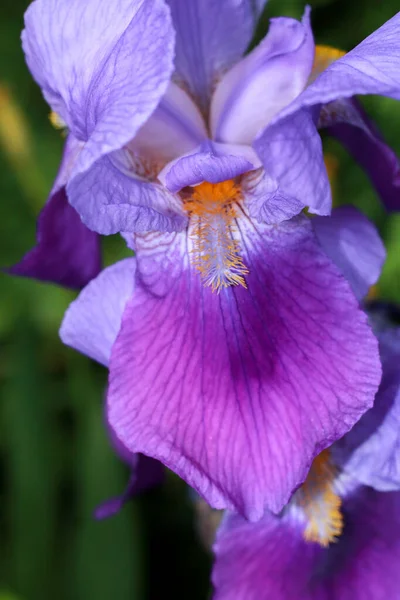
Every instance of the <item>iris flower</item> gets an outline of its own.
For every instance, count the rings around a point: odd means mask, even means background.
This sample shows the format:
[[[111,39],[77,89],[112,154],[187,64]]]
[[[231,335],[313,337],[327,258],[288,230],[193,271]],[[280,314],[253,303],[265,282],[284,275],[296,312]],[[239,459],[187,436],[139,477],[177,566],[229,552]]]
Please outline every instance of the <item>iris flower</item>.
[[[315,455],[349,430],[372,403],[381,375],[376,341],[344,276],[333,261],[357,274],[361,287],[378,274],[384,253],[377,234],[357,212],[332,219],[328,234],[318,232],[321,219],[300,215],[305,206],[318,216],[331,213],[330,191],[317,126],[321,104],[358,93],[380,93],[400,98],[398,15],[351,52],[332,63],[321,73],[313,72],[315,49],[307,8],[301,22],[287,18],[272,19],[267,37],[244,59],[263,2],[228,0],[114,0],[36,0],[27,11],[23,45],[29,67],[53,110],[69,130],[69,141],[76,149],[69,165],[65,188],[68,200],[87,227],[101,234],[122,232],[136,256],[108,269],[91,282],[68,313],[62,329],[62,339],[110,367],[107,420],[117,436],[132,453],[140,452],[158,459],[182,476],[215,507],[235,508],[253,520],[261,517],[266,505],[278,512],[305,477]],[[364,248],[370,264],[363,263]]]
[[[399,163],[353,99],[354,94],[381,94],[399,99],[399,14],[346,55],[328,47],[314,47],[308,8],[301,23],[289,18],[272,19],[267,37],[249,54],[241,59],[252,38],[254,26],[264,6],[264,0],[168,0],[85,0],[35,0],[26,12],[23,46],[29,68],[51,106],[53,121],[64,125],[69,133],[59,177],[38,222],[38,244],[12,271],[18,274],[30,275],[78,287],[92,278],[99,270],[98,239],[88,229],[105,234],[119,232],[174,231],[186,228],[196,204],[183,206],[186,187],[205,181],[216,185],[241,176],[240,193],[252,218],[273,225],[309,207],[311,213],[329,215],[331,205],[330,188],[324,166],[317,123],[338,137],[370,173],[371,179],[388,207],[395,208],[399,206]],[[214,260],[232,260],[227,249]],[[226,193],[224,185],[217,190],[217,198]],[[248,268],[238,265],[237,277]],[[71,207],[75,208],[83,223],[79,222]],[[225,245],[227,224],[223,226]]]
[[[61,328],[62,341],[110,368],[107,419],[115,434],[132,453],[140,452],[157,459],[180,475],[213,506],[234,508],[254,520],[263,514],[265,505],[279,511],[305,477],[314,456],[349,429],[372,403],[381,373],[373,338],[346,278],[359,298],[378,277],[385,253],[374,227],[357,210],[350,208],[337,209],[331,217],[296,218],[284,226],[260,226],[244,217],[241,226],[246,244],[246,261],[252,268],[247,278],[247,288],[239,285],[223,288],[218,295],[203,283],[184,251],[192,239],[187,232],[169,234],[169,245],[158,235],[138,237],[138,243],[150,245],[147,251],[108,267],[84,289],[68,309]]]
[[[383,378],[374,406],[344,438],[320,454],[315,460],[306,481],[279,515],[267,514],[257,523],[250,523],[237,515],[226,516],[220,528],[215,546],[216,558],[213,577],[216,590],[214,600],[324,600],[328,598],[334,600],[393,600],[399,596],[400,579],[398,566],[400,558],[400,377],[398,366],[400,358],[400,329],[384,329],[378,333],[383,367]]]

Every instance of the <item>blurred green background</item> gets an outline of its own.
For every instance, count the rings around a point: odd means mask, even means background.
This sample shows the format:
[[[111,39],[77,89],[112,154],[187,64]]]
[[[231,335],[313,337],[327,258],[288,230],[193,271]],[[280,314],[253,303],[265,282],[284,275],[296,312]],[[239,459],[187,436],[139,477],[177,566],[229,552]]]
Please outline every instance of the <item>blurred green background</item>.
[[[117,516],[103,522],[94,522],[91,513],[98,503],[123,490],[128,474],[110,449],[103,426],[102,403],[106,377],[105,370],[62,345],[57,335],[62,315],[75,294],[50,285],[1,275],[0,306],[0,600],[130,600],[159,599],[171,594],[177,598],[206,599],[209,592],[208,578],[211,561],[198,539],[195,513],[184,484],[170,474],[162,487],[145,493],[133,501]],[[1,266],[9,266],[20,258],[35,242],[35,219],[47,196],[57,169],[63,142],[61,135],[51,127],[48,117],[49,110],[25,65],[19,37],[28,0],[0,0],[0,120]],[[355,203],[376,222],[387,244],[388,259],[376,292],[383,299],[400,300],[400,216],[386,216],[364,174],[335,142],[326,139],[326,151],[333,166],[335,203]],[[398,11],[398,0],[314,0],[312,15],[316,41],[349,50]],[[365,104],[390,144],[400,153],[400,105],[386,99],[369,98]],[[271,0],[258,30],[258,36],[266,29],[269,15],[301,16],[304,3],[297,0]],[[123,242],[115,236],[104,240],[105,263],[113,262],[126,253]]]

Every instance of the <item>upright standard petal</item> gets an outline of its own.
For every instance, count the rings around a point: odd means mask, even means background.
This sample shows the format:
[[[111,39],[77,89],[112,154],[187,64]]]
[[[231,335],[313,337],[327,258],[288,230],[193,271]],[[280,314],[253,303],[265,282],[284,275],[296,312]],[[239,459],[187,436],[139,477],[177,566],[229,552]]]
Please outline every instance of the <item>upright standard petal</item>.
[[[119,331],[125,306],[134,291],[136,261],[133,257],[119,262],[105,269],[83,289],[76,300],[71,303],[64,317],[60,330],[60,336],[63,342],[108,367],[111,353],[111,349]]]
[[[279,194],[296,200],[309,208],[310,212],[321,215],[326,215],[330,214],[332,202],[330,185],[323,157],[322,143],[315,124],[316,120],[316,115],[313,110],[304,109],[278,122],[267,127],[254,142],[254,147],[262,162],[267,176],[277,182]],[[266,203],[271,200],[270,192],[265,199]],[[295,202],[293,207],[297,209]]]
[[[218,85],[212,99],[211,110],[211,130],[214,138],[220,142],[240,144],[251,144],[258,133],[260,133],[276,114],[302,92],[309,78],[314,58],[314,43],[309,18],[310,9],[307,7],[302,22],[288,18],[272,19],[269,31],[265,39],[247,56],[232,68],[223,78]]]
[[[93,165],[89,170],[74,177],[67,186],[67,190],[70,202],[81,216],[83,222],[96,231],[106,235],[120,232],[169,231],[180,230],[184,228],[187,221],[187,217],[182,208],[182,201],[158,183],[146,181],[138,178],[137,174],[132,170],[129,153],[123,149],[102,158]]]
[[[176,55],[175,64],[177,77],[188,86],[190,92],[196,99],[203,110],[207,110],[212,91],[219,77],[241,57],[251,40],[260,6],[254,7],[253,0],[225,0],[220,2],[213,0],[168,0],[172,13],[173,21],[176,32]]]
[[[142,127],[130,144],[131,148],[137,151],[141,156],[152,159],[156,162],[162,162],[169,161],[193,150],[207,138],[207,132],[203,118],[198,108],[188,94],[175,84],[171,82],[166,93],[152,115]]]
[[[169,12],[163,0],[71,0],[35,0],[25,14],[25,29],[22,35],[23,45],[28,65],[51,107],[60,116],[77,139],[86,142],[75,168],[75,172],[85,171],[102,155],[120,148],[130,140],[154,110],[167,87],[173,67],[173,28]]]
[[[368,118],[360,103],[353,99],[345,99],[336,101],[324,106],[321,112],[319,125],[327,128],[328,133],[338,139],[341,143],[366,172],[385,206],[389,211],[400,211],[400,162],[394,151],[386,144],[376,126]]]
[[[361,301],[367,294],[370,287],[376,283],[379,277],[386,257],[386,253],[383,243],[375,226],[360,212],[352,206],[346,206],[335,209],[330,217],[317,217],[311,221],[316,234],[322,247],[327,255],[339,268],[351,286],[356,297]]]
[[[101,266],[101,256],[100,241],[97,234],[87,228],[82,222],[74,208],[68,202],[65,187],[76,159],[80,150],[80,144],[70,135],[66,142],[64,153],[60,169],[49,198],[38,218],[37,229],[37,245],[27,253],[21,261],[8,270],[12,274],[35,278],[41,280],[59,284],[67,287],[80,288],[84,286],[99,273]]]
[[[390,97],[400,100],[400,71],[398,67],[400,60],[400,12],[399,12],[351,51],[328,66],[305,90],[301,95],[277,116],[276,121],[294,113],[302,107],[324,104],[343,98],[349,98],[358,94],[376,94]]]
[[[269,514],[258,524],[249,523],[238,516],[230,515],[221,526],[215,546],[216,560],[213,573],[213,581],[215,588],[214,600],[328,600],[395,600],[398,595],[400,580],[398,565],[400,558],[400,493],[383,494],[368,488],[364,488],[344,502],[345,530],[337,542],[326,548],[304,540],[301,527],[288,514],[278,517]]]
[[[108,420],[115,433],[131,452],[140,452],[158,459],[181,476],[215,508],[234,508],[252,520],[260,519],[266,506],[278,512],[305,477],[315,455],[347,431],[371,405],[380,379],[380,367],[376,341],[346,282],[320,249],[307,219],[299,218],[275,227],[259,226],[244,218],[237,221],[241,256],[250,273],[246,278],[248,287],[229,287],[218,294],[203,286],[199,275],[190,264],[191,237],[179,234],[138,237],[136,249],[138,264],[135,294],[125,309],[122,326],[112,352],[108,401]]]

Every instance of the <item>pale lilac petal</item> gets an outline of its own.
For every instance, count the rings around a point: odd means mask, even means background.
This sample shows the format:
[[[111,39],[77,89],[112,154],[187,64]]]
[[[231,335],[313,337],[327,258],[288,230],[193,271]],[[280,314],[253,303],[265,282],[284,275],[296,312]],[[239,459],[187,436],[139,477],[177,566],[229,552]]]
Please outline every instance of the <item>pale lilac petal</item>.
[[[138,494],[147,490],[161,483],[164,478],[164,469],[161,463],[144,455],[138,454],[132,456],[132,472],[125,490],[121,495],[107,500],[96,508],[94,515],[96,519],[100,520],[111,517],[119,512],[128,501]]]
[[[351,286],[356,297],[361,301],[367,294],[370,287],[376,283],[379,278],[386,257],[386,253],[383,243],[375,226],[362,213],[352,206],[346,206],[335,209],[330,217],[315,217],[312,221],[314,230],[323,249],[328,256],[339,268]]]
[[[168,9],[162,0],[68,0],[35,0],[28,9],[25,16],[25,29],[22,35],[23,45],[28,65],[51,107],[61,117],[75,137],[86,143],[75,167],[75,172],[85,171],[104,154],[120,148],[130,140],[156,107],[167,87],[173,67],[173,29]]]
[[[303,540],[301,528],[291,521],[289,514],[282,518],[268,515],[260,522],[255,524],[233,515],[228,516],[221,527],[214,549],[216,558],[212,579],[215,587],[214,600],[391,600],[397,598],[400,585],[400,572],[398,566],[400,558],[400,493],[381,494],[365,487],[345,502],[343,507],[345,514],[345,531],[336,543],[332,544],[326,549]]]
[[[400,72],[399,68],[400,56],[400,12],[399,12],[351,51],[335,61],[315,79],[296,100],[277,116],[276,121],[294,113],[302,107],[328,103],[337,99],[348,98],[358,94],[374,94],[388,96],[400,100]]]
[[[270,177],[263,168],[258,170],[243,177],[241,188],[245,204],[249,212],[250,216],[258,221],[271,225],[287,220],[300,213],[304,208],[304,204],[296,198],[282,194],[279,188],[278,182]]]
[[[112,347],[120,328],[124,308],[134,289],[134,281],[136,262],[135,258],[128,258],[105,269],[83,289],[75,301],[71,303],[64,317],[60,330],[60,337],[65,344],[92,358],[108,367]]]
[[[225,144],[219,144],[208,140],[200,146],[197,150],[170,163],[160,172],[158,178],[170,192],[177,192],[184,187],[196,185],[206,181],[212,183],[217,183],[231,179],[261,166],[260,160],[255,152],[250,146]]]
[[[250,0],[253,10],[255,17],[258,19],[263,12],[265,8],[268,1],[269,0]]]
[[[313,235],[310,221],[302,217],[274,227],[258,226],[245,219],[238,219],[243,258],[250,272],[246,279],[249,288],[231,287],[216,294],[202,284],[199,274],[189,265],[188,240],[184,234],[138,236],[136,251],[138,266],[135,294],[125,309],[122,326],[112,352],[108,401],[108,421],[121,441],[132,452],[141,452],[158,459],[182,477],[215,508],[234,508],[252,520],[260,519],[266,505],[278,512],[297,486],[303,481],[314,455],[346,432],[372,404],[380,377],[380,365],[376,341],[345,280],[323,253]]]
[[[388,211],[400,211],[400,162],[394,151],[386,144],[377,128],[368,118],[360,103],[353,99],[347,99],[333,102],[323,107],[320,117],[320,126],[326,127],[329,134],[335,136],[366,172]]]
[[[337,462],[342,465],[345,471],[363,483],[381,491],[400,490],[400,332],[399,328],[392,330],[388,330],[377,334],[380,344],[383,372],[382,381],[373,406],[344,438],[335,444],[335,457]]]
[[[314,60],[314,44],[309,19],[310,8],[307,7],[302,22],[288,18],[272,19],[268,35],[254,50],[227,73],[218,85],[212,99],[211,110],[211,128],[213,136],[217,141],[231,143],[251,144],[254,139],[280,110],[292,102],[303,90],[308,80]]]
[[[310,212],[322,215],[330,214],[332,201],[329,181],[323,157],[322,143],[314,122],[314,115],[307,110],[302,110],[273,125],[269,126],[255,142],[254,146],[264,166],[267,175],[278,183],[280,193],[290,198],[295,198],[305,206],[309,207]]]
[[[87,228],[82,222],[75,209],[69,205],[65,190],[65,186],[72,168],[80,149],[80,144],[69,135],[66,143],[63,157],[59,172],[48,200],[38,217],[37,228],[37,244],[25,255],[21,261],[8,270],[11,274],[29,277],[62,285],[67,287],[78,288],[82,287],[100,272],[101,264],[101,256],[100,241],[97,234]]]
[[[207,138],[207,132],[203,118],[199,110],[189,95],[175,84],[171,82],[165,95],[152,115],[141,128],[129,146],[143,156],[148,157],[157,162],[169,161],[193,150]]]
[[[219,2],[212,0],[168,0],[172,13],[173,21],[176,32],[176,56],[175,61],[176,75],[188,88],[203,110],[207,109],[212,91],[219,77],[240,58],[251,41],[261,2],[258,0],[258,6],[252,6],[252,0],[226,0]]]
[[[104,157],[98,161],[86,172],[74,177],[67,187],[70,202],[81,216],[82,221],[99,233],[108,235],[119,232],[148,231],[154,230],[163,231],[181,230],[186,226],[187,217],[183,210],[181,201],[162,186],[158,184],[139,180],[134,173],[122,173],[120,155],[123,156],[123,150],[113,155]]]

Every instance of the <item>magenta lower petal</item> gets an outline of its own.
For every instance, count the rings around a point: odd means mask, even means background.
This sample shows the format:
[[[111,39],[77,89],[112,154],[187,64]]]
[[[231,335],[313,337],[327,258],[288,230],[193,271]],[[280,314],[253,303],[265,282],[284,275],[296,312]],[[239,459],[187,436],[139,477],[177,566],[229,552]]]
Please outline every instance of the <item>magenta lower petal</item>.
[[[349,287],[336,268],[323,253],[313,235],[310,223],[302,217],[274,227],[259,226],[244,218],[239,221],[243,259],[250,272],[247,278],[248,289],[231,287],[216,294],[202,284],[200,276],[190,265],[186,249],[188,241],[184,234],[152,235],[137,241],[137,272],[135,294],[126,306],[120,332],[112,350],[108,404],[108,421],[120,440],[132,452],[141,452],[158,459],[181,476],[215,508],[234,508],[252,520],[260,519],[266,505],[273,511],[279,511],[295,489],[304,479],[313,457],[321,450],[346,433],[372,403],[380,378],[380,367],[376,341]]]
[[[213,575],[215,590],[214,600],[395,600],[398,596],[400,581],[398,565],[400,558],[400,493],[380,493],[368,488],[364,488],[343,503],[345,518],[345,530],[337,542],[326,549],[314,543],[304,541],[301,528],[286,515],[283,519],[269,514],[257,524],[249,523],[237,516],[229,516],[221,526],[215,547],[216,559]]]

